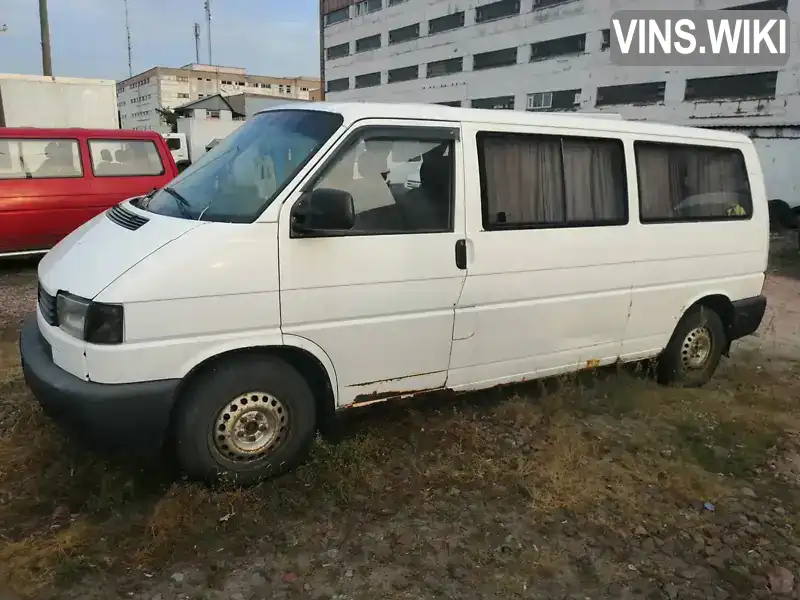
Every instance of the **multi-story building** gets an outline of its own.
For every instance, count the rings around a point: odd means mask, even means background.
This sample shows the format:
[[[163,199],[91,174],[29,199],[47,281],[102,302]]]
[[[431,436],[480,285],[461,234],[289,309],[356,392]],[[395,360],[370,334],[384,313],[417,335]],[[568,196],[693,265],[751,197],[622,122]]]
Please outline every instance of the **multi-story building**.
[[[704,121],[717,118],[751,116],[763,121],[782,121],[791,114],[799,117],[800,69],[796,61],[781,69],[751,67],[635,68],[614,66],[610,59],[610,22],[613,11],[638,8],[687,9],[740,8],[742,0],[321,0],[322,69],[327,100],[417,101],[465,106],[527,110],[586,110],[622,113],[625,118],[670,121]],[[769,8],[787,11],[788,0],[753,1],[744,8]],[[800,2],[793,0],[788,10],[793,21],[800,19]],[[800,49],[798,35],[789,35],[793,57]]]
[[[800,198],[800,176],[786,177],[797,170],[791,166],[798,147],[791,143],[800,137],[800,53],[800,0],[320,0],[321,69],[326,100],[425,102],[469,107],[542,111],[582,111],[618,113],[625,118],[741,130],[756,138],[768,181],[768,192],[774,197],[792,197],[795,204]],[[784,10],[793,24],[789,37],[791,59],[784,68],[699,66],[682,68],[626,67],[612,65],[610,54],[610,23],[613,12],[628,9],[734,9]]]
[[[163,121],[157,109],[178,107],[192,101],[217,94],[228,95],[246,93],[287,99],[318,100],[322,97],[320,79],[300,77],[291,78],[253,75],[246,74],[245,69],[197,64],[191,64],[180,68],[156,67],[116,84],[121,126],[127,129],[151,130],[168,132],[169,128]]]

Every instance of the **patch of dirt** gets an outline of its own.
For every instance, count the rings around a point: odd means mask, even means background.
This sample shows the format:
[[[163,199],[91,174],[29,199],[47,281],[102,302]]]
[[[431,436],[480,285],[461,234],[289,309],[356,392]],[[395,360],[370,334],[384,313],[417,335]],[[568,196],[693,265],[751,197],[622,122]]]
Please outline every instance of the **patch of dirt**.
[[[381,405],[351,414],[338,445],[319,440],[308,463],[287,476],[249,490],[210,490],[176,480],[168,465],[114,462],[82,450],[43,416],[21,382],[14,333],[0,339],[0,599],[5,587],[24,598],[169,600],[174,599],[359,598],[695,598],[699,599],[769,597],[778,592],[800,599],[800,522],[800,352],[792,356],[790,336],[775,334],[797,326],[797,304],[785,280],[771,276],[766,288],[774,311],[754,347],[740,344],[709,385],[696,391],[658,387],[632,366],[443,400],[431,398]],[[26,304],[35,292],[35,277],[20,272],[6,276]],[[7,331],[17,327],[23,311],[3,313]],[[786,300],[781,310],[772,295]]]

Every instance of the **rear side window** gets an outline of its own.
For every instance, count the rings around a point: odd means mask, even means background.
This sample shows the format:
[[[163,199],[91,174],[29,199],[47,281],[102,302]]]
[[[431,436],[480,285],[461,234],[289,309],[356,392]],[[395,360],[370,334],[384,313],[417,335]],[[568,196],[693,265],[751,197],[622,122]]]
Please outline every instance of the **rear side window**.
[[[179,138],[167,138],[166,142],[169,150],[179,150],[181,147],[181,139]]]
[[[628,222],[628,206],[624,152],[622,140],[560,136],[546,136],[480,132],[478,136],[479,160],[481,175],[483,221],[485,229],[514,229],[540,227],[570,227],[612,225],[622,225]]]
[[[90,140],[89,147],[93,172],[98,177],[141,176],[157,176],[164,174],[164,167],[154,141],[142,140]]]
[[[636,142],[635,146],[639,192],[641,222],[647,223],[682,222],[710,220],[747,219],[752,216],[752,200],[744,157],[740,151],[726,148],[700,147],[676,144],[661,144],[646,142]]]
[[[42,140],[2,139],[0,143],[0,179],[37,179],[60,178],[75,178],[82,177],[83,172],[78,141],[66,139]]]

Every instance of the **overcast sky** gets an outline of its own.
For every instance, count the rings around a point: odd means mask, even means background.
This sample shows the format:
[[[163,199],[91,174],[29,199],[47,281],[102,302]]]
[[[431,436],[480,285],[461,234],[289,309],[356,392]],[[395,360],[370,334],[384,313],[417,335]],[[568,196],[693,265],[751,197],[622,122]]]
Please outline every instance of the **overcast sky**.
[[[252,74],[296,76],[319,75],[318,0],[212,0],[212,48],[214,64],[243,67]],[[123,0],[49,0],[50,25],[54,76],[124,79],[128,76],[127,51]],[[193,22],[199,21],[203,28],[201,39],[201,62],[208,62],[203,0],[128,0],[132,39],[134,74],[155,66],[178,67],[195,61]],[[0,34],[0,73],[41,74],[41,52],[38,7],[38,0],[0,0],[0,27],[7,24],[7,31]]]

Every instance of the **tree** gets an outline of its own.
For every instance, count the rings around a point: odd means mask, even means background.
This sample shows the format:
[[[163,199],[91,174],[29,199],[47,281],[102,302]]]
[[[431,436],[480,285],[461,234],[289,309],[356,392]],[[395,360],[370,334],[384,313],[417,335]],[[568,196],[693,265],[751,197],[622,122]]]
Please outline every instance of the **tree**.
[[[169,126],[172,133],[178,133],[177,122],[178,117],[172,109],[162,107],[156,109],[160,116],[162,121]]]

